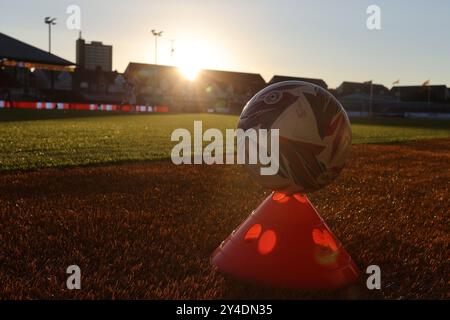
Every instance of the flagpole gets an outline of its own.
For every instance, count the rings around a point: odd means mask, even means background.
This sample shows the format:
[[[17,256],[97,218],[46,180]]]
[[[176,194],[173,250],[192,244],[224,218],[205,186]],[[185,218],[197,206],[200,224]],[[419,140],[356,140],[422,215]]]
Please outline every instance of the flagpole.
[[[397,86],[397,103],[399,104],[401,100],[401,95],[400,86]],[[400,84],[400,79],[397,80],[392,83],[393,87],[396,87],[394,86]]]

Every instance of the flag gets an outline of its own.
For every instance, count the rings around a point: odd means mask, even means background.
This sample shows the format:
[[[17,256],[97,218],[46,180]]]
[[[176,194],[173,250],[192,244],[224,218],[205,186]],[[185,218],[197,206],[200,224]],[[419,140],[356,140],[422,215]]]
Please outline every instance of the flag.
[[[430,79],[426,80],[422,85],[422,86],[426,86],[430,85]]]
[[[362,83],[364,84],[369,85],[372,85],[372,80],[368,81]]]
[[[400,83],[400,79],[397,80],[392,83],[392,85],[399,84]]]

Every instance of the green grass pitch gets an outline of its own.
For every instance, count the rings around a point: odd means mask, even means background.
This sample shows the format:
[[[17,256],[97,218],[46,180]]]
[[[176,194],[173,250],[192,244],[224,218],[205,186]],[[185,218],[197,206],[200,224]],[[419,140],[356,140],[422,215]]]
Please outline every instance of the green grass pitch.
[[[37,113],[23,113],[11,114],[10,110],[3,110],[0,114],[0,170],[33,169],[43,167],[59,167],[128,161],[155,160],[169,158],[171,150],[175,143],[170,141],[170,135],[175,128],[186,128],[193,132],[193,120],[203,120],[203,130],[213,127],[221,129],[235,128],[238,120],[238,116],[212,114],[116,115],[105,116],[99,115],[86,117],[72,116],[58,119],[57,113],[47,113],[45,117],[50,119],[35,119]],[[352,119],[353,143],[394,143],[412,139],[441,138],[450,136],[450,121],[414,120],[386,118],[377,118],[373,119]]]

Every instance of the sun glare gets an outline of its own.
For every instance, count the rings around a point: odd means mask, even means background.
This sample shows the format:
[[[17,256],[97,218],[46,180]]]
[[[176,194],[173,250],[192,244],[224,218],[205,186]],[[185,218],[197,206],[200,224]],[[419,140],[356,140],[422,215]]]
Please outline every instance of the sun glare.
[[[175,64],[178,68],[181,74],[187,79],[191,81],[194,81],[201,70],[207,65],[211,65],[213,60],[214,62],[218,55],[209,47],[200,42],[193,40],[185,40],[179,42],[175,50]]]
[[[200,70],[200,68],[192,64],[186,64],[178,67],[182,75],[187,79],[191,81],[194,81],[198,74]]]

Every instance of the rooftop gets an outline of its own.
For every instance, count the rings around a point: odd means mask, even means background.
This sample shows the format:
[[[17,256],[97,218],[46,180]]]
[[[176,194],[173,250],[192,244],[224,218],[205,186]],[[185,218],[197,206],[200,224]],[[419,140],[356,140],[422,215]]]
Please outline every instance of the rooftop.
[[[4,59],[17,61],[24,62],[30,62],[44,64],[64,66],[70,66],[74,65],[74,63],[35,47],[16,39],[2,33],[0,33],[0,59]]]

